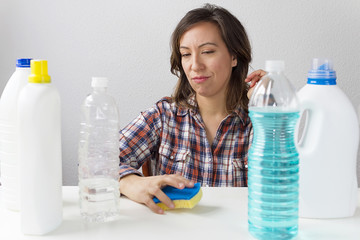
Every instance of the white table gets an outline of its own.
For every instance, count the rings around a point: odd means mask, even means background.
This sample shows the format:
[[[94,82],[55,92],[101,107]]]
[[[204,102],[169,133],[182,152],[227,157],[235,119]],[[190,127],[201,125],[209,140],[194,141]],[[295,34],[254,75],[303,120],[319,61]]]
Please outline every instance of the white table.
[[[121,197],[121,218],[115,222],[87,225],[81,219],[78,207],[78,187],[67,187],[63,188],[63,221],[61,226],[53,232],[44,236],[24,236],[20,230],[20,213],[5,210],[0,202],[0,240],[22,239],[37,240],[61,239],[72,240],[84,239],[88,240],[99,239],[103,240],[146,239],[164,239],[168,240],[177,239],[194,239],[198,240],[217,239],[227,240],[238,239],[253,239],[248,232],[247,215],[247,188],[203,188],[203,197],[197,206],[192,209],[182,209],[167,211],[165,215],[156,215],[144,206],[131,201],[126,198]],[[299,219],[299,233],[296,239],[317,240],[360,240],[360,190],[359,188],[359,201],[355,216],[350,218],[321,220],[317,219]],[[0,188],[0,201],[1,199],[1,186]]]

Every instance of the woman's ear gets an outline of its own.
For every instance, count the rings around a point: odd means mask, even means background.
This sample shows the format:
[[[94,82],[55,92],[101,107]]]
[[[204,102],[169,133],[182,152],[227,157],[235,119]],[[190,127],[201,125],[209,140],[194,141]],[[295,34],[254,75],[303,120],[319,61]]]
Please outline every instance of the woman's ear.
[[[237,65],[237,60],[236,56],[232,56],[232,67],[236,67]]]

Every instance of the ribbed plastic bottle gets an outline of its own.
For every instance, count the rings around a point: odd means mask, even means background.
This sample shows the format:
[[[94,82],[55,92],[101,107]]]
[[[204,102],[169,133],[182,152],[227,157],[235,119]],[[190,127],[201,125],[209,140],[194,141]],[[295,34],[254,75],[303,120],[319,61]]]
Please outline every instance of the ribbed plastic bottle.
[[[300,157],[300,172],[299,213],[300,217],[315,218],[340,218],[353,216],[355,212],[357,204],[358,189],[356,173],[356,168],[359,140],[359,125],[355,109],[346,95],[336,84],[336,73],[333,69],[331,60],[325,59],[313,59],[312,68],[308,73],[308,79],[307,83],[298,93],[299,98],[302,108],[307,114],[303,134],[298,146]]]
[[[260,81],[255,88],[249,103],[249,115],[253,125],[254,133],[252,145],[249,151],[248,162],[248,214],[249,232],[258,239],[292,239],[297,235],[298,229],[298,202],[299,158],[295,143],[295,129],[299,116],[299,105],[295,89],[287,79],[284,74],[284,61],[266,61],[266,71],[268,72]]]
[[[9,210],[20,211],[20,197],[19,172],[18,147],[18,136],[17,121],[18,117],[17,112],[18,97],[20,92],[27,83],[30,72],[30,58],[22,58],[17,59],[15,72],[11,76],[4,89],[0,101],[0,150],[1,172],[2,198],[4,206]]]
[[[24,87],[19,96],[18,104],[19,148],[19,159],[20,165],[21,227],[23,234],[34,235],[43,235],[57,228],[62,223],[62,166],[61,133],[60,97],[57,90],[51,83],[46,60],[31,60],[31,74],[29,77],[29,83]]]
[[[107,222],[117,219],[119,215],[119,199],[120,195],[119,188],[119,175],[118,171],[119,165],[119,119],[117,106],[114,98],[107,93],[108,82],[107,78],[93,77],[91,85],[93,89],[92,93],[87,96],[82,106],[82,117],[79,146],[79,177],[80,211],[83,218],[86,222]]]

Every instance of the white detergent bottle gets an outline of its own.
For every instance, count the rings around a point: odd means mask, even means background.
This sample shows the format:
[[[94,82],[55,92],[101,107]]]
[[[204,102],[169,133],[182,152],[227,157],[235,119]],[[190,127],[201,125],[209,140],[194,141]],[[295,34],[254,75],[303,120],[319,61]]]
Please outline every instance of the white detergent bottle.
[[[31,74],[29,77],[29,82],[20,93],[18,104],[19,124],[19,151],[20,167],[21,225],[22,233],[30,235],[43,235],[57,228],[62,223],[62,175],[61,142],[60,107],[60,98],[57,90],[51,83],[48,73],[46,60],[31,60]]]
[[[359,128],[357,116],[355,110],[347,96],[344,93],[336,84],[336,72],[333,70],[331,61],[324,59],[313,59],[312,69],[308,74],[308,82],[303,88],[299,90],[298,95],[301,105],[303,111],[307,111],[304,130],[298,145],[298,149],[300,156],[299,204],[299,216],[307,218],[340,218],[353,216],[357,203],[357,189],[356,166],[357,153],[359,142]]]
[[[21,58],[17,59],[15,72],[12,75],[6,85],[1,96],[0,103],[0,151],[1,173],[2,197],[3,203],[6,208],[10,210],[19,211],[20,209],[20,199],[19,172],[18,155],[17,150],[18,146],[17,131],[17,106],[19,93],[27,83],[30,72],[30,58]]]

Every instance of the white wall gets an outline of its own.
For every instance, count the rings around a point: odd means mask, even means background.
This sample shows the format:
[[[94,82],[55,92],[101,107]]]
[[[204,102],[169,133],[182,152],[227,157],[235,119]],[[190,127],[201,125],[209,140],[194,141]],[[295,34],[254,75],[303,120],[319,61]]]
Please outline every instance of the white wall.
[[[16,57],[28,57],[48,59],[49,73],[60,92],[62,100],[63,180],[65,185],[77,185],[77,143],[79,127],[79,108],[85,96],[90,92],[90,76],[107,76],[110,80],[110,93],[116,96],[121,114],[121,127],[130,122],[140,111],[149,107],[163,96],[170,95],[176,82],[176,78],[170,74],[169,54],[170,55],[169,41],[171,33],[179,20],[189,10],[203,5],[204,1],[194,0],[169,1],[165,0],[139,0],[131,1],[105,0],[34,0],[30,1],[2,0],[0,6],[0,86],[1,93],[13,70]],[[286,63],[287,75],[298,89],[306,83],[306,75],[313,57],[327,57],[333,60],[338,76],[338,84],[349,97],[355,107],[360,106],[360,16],[360,1],[356,0],[339,1],[335,0],[273,0],[230,0],[226,1],[211,1],[226,8],[239,18],[247,29],[253,48],[253,61],[251,65],[254,69],[263,68],[265,59],[283,59]],[[360,178],[360,167],[357,174]]]

